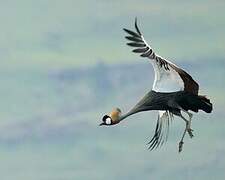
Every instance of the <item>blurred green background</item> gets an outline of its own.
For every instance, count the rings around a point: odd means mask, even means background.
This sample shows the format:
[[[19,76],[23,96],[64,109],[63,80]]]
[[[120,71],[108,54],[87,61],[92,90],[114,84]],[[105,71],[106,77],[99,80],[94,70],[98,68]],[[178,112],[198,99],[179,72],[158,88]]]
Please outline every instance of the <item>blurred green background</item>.
[[[0,92],[1,96],[0,105],[0,175],[2,180],[105,180],[168,179],[200,180],[225,179],[225,100],[224,96],[225,88],[225,36],[225,1],[219,0],[180,1],[176,0],[167,1],[133,0],[115,1],[97,0],[85,0],[81,1],[73,0],[0,0],[0,19],[1,23],[0,38]],[[159,54],[187,70],[200,85],[200,93],[208,96],[214,104],[214,110],[212,114],[208,114],[201,112],[195,115],[193,120],[194,138],[190,139],[186,136],[183,153],[178,154],[178,142],[181,137],[184,126],[183,120],[175,118],[170,130],[169,140],[162,148],[151,152],[147,150],[146,142],[153,136],[158,112],[148,112],[136,114],[116,126],[103,128],[98,126],[102,116],[114,107],[120,107],[124,113],[135,104],[152,86],[154,76],[152,66],[147,60],[143,59],[132,53],[130,48],[125,45],[124,33],[121,28],[133,28],[136,15],[138,18],[140,27],[146,39]]]

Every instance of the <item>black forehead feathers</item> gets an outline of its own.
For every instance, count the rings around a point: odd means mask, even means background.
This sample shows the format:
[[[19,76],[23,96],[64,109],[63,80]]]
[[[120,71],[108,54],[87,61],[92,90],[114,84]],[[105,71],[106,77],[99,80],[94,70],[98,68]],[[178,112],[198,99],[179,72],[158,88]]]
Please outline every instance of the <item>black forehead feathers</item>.
[[[103,122],[105,122],[107,118],[110,118],[110,116],[106,115],[104,115],[102,119]]]

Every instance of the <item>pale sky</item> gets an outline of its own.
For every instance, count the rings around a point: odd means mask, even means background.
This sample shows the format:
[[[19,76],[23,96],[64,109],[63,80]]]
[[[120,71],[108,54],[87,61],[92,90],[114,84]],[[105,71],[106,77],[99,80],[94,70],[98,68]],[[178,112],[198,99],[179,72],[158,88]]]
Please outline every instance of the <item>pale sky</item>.
[[[0,0],[0,19],[1,23],[0,42],[1,69],[34,68],[58,68],[93,64],[101,60],[107,63],[119,63],[135,61],[138,57],[130,52],[130,50],[125,44],[123,27],[129,28],[133,28],[134,19],[137,15],[140,24],[140,28],[145,36],[145,38],[161,56],[178,61],[186,60],[188,59],[193,60],[225,56],[224,48],[225,44],[224,31],[225,33],[225,1],[199,1],[194,3],[190,1],[181,2],[177,0],[169,1],[129,0],[122,1],[88,0],[81,1],[73,0],[14,0]]]

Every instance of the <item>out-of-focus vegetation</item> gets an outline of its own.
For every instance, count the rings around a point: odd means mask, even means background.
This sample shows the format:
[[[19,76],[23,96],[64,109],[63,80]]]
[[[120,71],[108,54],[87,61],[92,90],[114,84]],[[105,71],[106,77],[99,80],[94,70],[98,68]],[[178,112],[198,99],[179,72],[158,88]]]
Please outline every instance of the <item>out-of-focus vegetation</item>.
[[[130,108],[151,88],[154,74],[151,65],[147,60],[137,63],[109,65],[102,62],[90,67],[64,69],[51,71],[15,72],[2,74],[2,86],[1,90],[2,98],[0,105],[2,110],[0,128],[1,162],[5,165],[1,167],[2,175],[6,179],[106,179],[132,179],[145,178],[174,179],[174,177],[186,179],[209,179],[216,178],[220,179],[224,177],[223,169],[225,162],[223,155],[225,151],[224,136],[224,117],[225,100],[223,96],[225,85],[222,80],[225,75],[225,64],[223,60],[208,60],[203,63],[186,61],[178,64],[192,74],[194,79],[199,82],[201,94],[207,94],[215,106],[213,113],[208,115],[202,112],[194,116],[193,125],[195,137],[192,139],[186,138],[182,154],[178,154],[178,143],[185,123],[176,117],[170,129],[169,141],[161,148],[150,153],[145,145],[153,134],[156,122],[157,112],[148,112],[137,114],[114,127],[98,127],[102,116],[113,108],[119,106],[124,113]]]

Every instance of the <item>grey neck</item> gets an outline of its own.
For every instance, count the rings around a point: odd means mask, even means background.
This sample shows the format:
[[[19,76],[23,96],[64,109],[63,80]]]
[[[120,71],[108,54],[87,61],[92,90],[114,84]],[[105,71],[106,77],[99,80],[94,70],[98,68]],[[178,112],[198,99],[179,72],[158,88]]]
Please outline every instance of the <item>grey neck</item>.
[[[133,108],[128,112],[120,117],[119,120],[120,121],[124,120],[126,118],[131,115],[142,111],[151,110],[155,109],[151,101],[152,101],[152,100],[157,93],[155,91],[151,91],[147,93]]]
[[[121,115],[121,118],[120,116],[119,121],[121,121],[128,117],[129,116],[139,112],[141,112],[136,109],[133,109],[131,110],[125,114]]]

